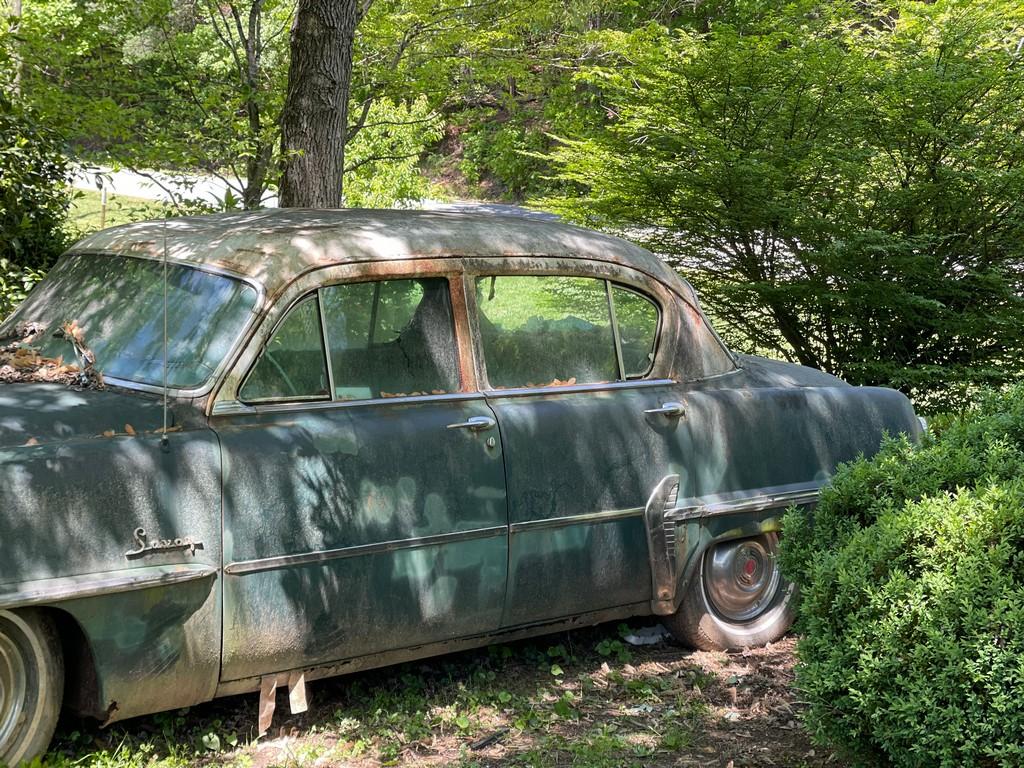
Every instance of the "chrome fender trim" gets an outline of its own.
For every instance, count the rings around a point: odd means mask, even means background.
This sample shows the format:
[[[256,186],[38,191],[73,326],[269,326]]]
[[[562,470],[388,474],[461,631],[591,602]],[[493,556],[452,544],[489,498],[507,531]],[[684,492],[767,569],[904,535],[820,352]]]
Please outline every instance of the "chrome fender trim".
[[[0,586],[0,609],[4,609],[56,603],[77,599],[132,591],[183,583],[212,577],[217,574],[217,569],[211,566],[196,564],[180,564],[176,565],[157,565],[92,574],[37,580]]]
[[[678,608],[686,585],[692,577],[694,565],[712,543],[755,535],[778,528],[779,520],[742,520],[726,534],[713,536],[704,523],[713,518],[777,511],[796,506],[810,506],[816,503],[825,480],[684,499],[677,499],[680,476],[672,474],[663,478],[649,498],[644,514],[652,578],[651,611],[657,615],[672,615]],[[691,531],[689,536],[684,528],[693,523],[700,528],[699,534]],[[688,552],[691,547],[701,551]]]

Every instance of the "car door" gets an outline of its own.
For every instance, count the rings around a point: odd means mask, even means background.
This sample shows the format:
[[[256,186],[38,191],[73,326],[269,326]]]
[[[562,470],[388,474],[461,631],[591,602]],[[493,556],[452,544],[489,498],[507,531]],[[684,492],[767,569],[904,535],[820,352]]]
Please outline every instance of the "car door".
[[[652,590],[647,537],[643,517],[645,502],[664,475],[677,472],[683,479],[681,493],[688,492],[689,432],[672,411],[676,383],[663,375],[674,330],[661,300],[645,293],[641,276],[631,274],[635,284],[576,274],[537,274],[544,264],[534,260],[531,274],[503,274],[482,263],[468,280],[489,402],[498,419],[505,452],[510,521],[509,581],[504,624],[509,626],[620,607],[648,613]],[[566,268],[554,261],[550,269]]]
[[[224,462],[224,638],[222,680],[227,681],[492,631],[500,626],[506,582],[507,516],[502,454],[493,412],[471,383],[462,380],[448,277],[434,275],[340,283],[307,291],[292,303],[240,385],[235,403],[218,404],[211,419],[222,443]]]

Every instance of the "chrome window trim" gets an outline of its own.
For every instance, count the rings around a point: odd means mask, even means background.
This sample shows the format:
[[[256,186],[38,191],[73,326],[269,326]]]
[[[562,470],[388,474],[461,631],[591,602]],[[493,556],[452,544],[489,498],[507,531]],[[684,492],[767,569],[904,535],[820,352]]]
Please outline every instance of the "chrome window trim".
[[[540,268],[522,272],[475,270],[466,270],[465,275],[467,290],[472,286],[474,298],[472,305],[467,305],[471,312],[478,316],[471,319],[476,337],[475,347],[479,359],[477,367],[481,385],[486,392],[531,390],[535,388],[517,387],[506,390],[495,390],[490,385],[487,368],[487,362],[480,337],[478,317],[482,311],[475,299],[476,282],[481,279],[501,277],[558,277],[588,279],[604,283],[615,354],[620,379],[615,382],[597,383],[601,388],[610,384],[637,383],[648,380],[644,378],[653,372],[657,358],[661,352],[666,311],[659,300],[641,288],[605,275],[576,273],[558,270],[548,271]],[[658,316],[657,326],[650,364],[644,374],[636,374],[631,378],[625,373],[621,350],[621,343],[614,304],[613,293],[615,288],[622,288],[645,299],[655,307]],[[559,387],[536,388],[563,391],[577,387],[591,387],[592,383]],[[668,289],[671,295],[684,301],[675,291]],[[665,285],[655,278],[660,285]],[[647,273],[640,272],[648,277]]]
[[[167,263],[237,280],[253,288],[257,294],[249,313],[249,317],[231,343],[227,353],[208,377],[202,386],[195,388],[176,388],[168,387],[166,391],[169,397],[180,399],[193,399],[208,395],[223,379],[246,344],[253,329],[265,310],[266,294],[265,288],[261,282],[254,278],[226,268],[169,258]],[[142,253],[126,253],[114,251],[90,250],[69,250],[66,255],[110,256],[145,260],[162,263],[163,258]],[[105,376],[104,382],[124,389],[161,394],[165,391],[162,386]]]
[[[414,404],[441,401],[485,400],[485,394],[478,392],[460,392],[435,395],[419,395],[403,397],[366,399],[360,400],[329,400],[325,399],[254,404],[248,405],[239,401],[221,401],[214,404],[211,413],[215,416],[274,413],[297,411],[306,411],[329,410],[335,408],[367,407],[398,404]]]
[[[527,387],[507,389],[487,389],[482,393],[489,399],[496,399],[504,397],[522,397],[608,391],[673,386],[679,383],[672,379],[652,379],[636,380],[632,380],[599,383],[541,387]]]
[[[336,399],[337,390],[336,390],[330,342],[324,307],[324,294],[325,286],[320,286],[316,291],[319,318],[321,330],[321,337],[323,346],[330,398],[332,401]]]
[[[377,543],[356,545],[321,551],[316,551],[233,562],[223,567],[226,575],[242,575],[286,568],[321,564],[341,559],[386,553],[404,550],[430,547],[471,540],[490,538],[507,535],[507,526],[502,525],[386,541]]]
[[[618,379],[622,381],[627,380],[622,351],[621,339],[613,296],[612,281],[605,279],[605,291],[613,341],[614,350],[618,372]]]
[[[196,564],[149,566],[87,575],[38,580],[0,587],[0,608],[6,609],[16,607],[47,604],[70,600],[179,584],[215,576],[218,570],[211,566]]]

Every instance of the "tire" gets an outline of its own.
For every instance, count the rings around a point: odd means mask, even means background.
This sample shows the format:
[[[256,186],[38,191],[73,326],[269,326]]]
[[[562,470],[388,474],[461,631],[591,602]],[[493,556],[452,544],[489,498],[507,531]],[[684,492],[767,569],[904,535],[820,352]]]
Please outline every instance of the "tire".
[[[41,610],[28,609],[16,611],[0,610],[0,765],[14,768],[45,752],[53,735],[62,704],[64,681],[63,659],[60,642],[52,619]]]
[[[773,532],[755,537],[721,542],[710,547],[703,555],[699,570],[691,579],[679,610],[662,621],[677,640],[691,647],[702,650],[729,650],[762,646],[781,638],[791,626],[794,618],[795,587],[782,577],[777,565],[778,535]]]

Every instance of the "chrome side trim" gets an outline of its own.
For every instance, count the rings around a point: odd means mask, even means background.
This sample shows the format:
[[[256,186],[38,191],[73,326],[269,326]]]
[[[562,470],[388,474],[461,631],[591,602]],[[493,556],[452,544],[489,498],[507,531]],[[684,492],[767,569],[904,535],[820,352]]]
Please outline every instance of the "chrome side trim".
[[[687,499],[665,513],[665,522],[676,522],[711,517],[755,512],[792,506],[800,506],[816,503],[820,495],[822,485],[817,484],[788,490],[751,495],[717,501],[703,501],[699,499]]]
[[[329,550],[233,562],[225,566],[224,573],[231,575],[241,575],[285,568],[319,564],[335,560],[460,542],[506,535],[508,529],[503,525],[473,529],[469,530],[345,547]]]
[[[225,574],[241,575],[284,568],[319,564],[335,560],[493,537],[507,534],[514,535],[533,531],[555,529],[585,524],[598,524],[644,516],[645,507],[631,508],[512,523],[508,526],[495,526],[345,547],[328,550],[233,562],[224,567]],[[702,504],[685,504],[677,506],[665,513],[665,523],[721,515],[747,513],[788,506],[812,503],[817,500],[821,486],[771,494],[765,494]]]
[[[487,390],[483,393],[490,399],[506,397],[543,396],[588,392],[611,391],[625,389],[634,389],[654,387],[673,386],[678,383],[670,379],[656,379],[654,380],[632,380],[554,387],[513,388],[496,390],[492,389]]]
[[[96,574],[36,580],[15,585],[0,586],[0,608],[5,609],[61,602],[70,600],[179,584],[216,576],[217,569],[211,566],[203,565],[180,564],[172,565],[148,566]]]
[[[598,524],[643,516],[644,509],[639,507],[626,509],[581,514],[568,516],[511,523],[509,527],[511,534],[523,533],[538,530],[563,528],[583,524]]]
[[[664,522],[669,523],[709,517],[757,512],[782,507],[815,503],[821,490],[819,485],[771,493],[763,493],[724,500],[708,497],[681,500],[677,505],[664,512]],[[624,509],[510,523],[510,535],[538,530],[563,528],[583,524],[597,524],[644,516],[646,507]]]

